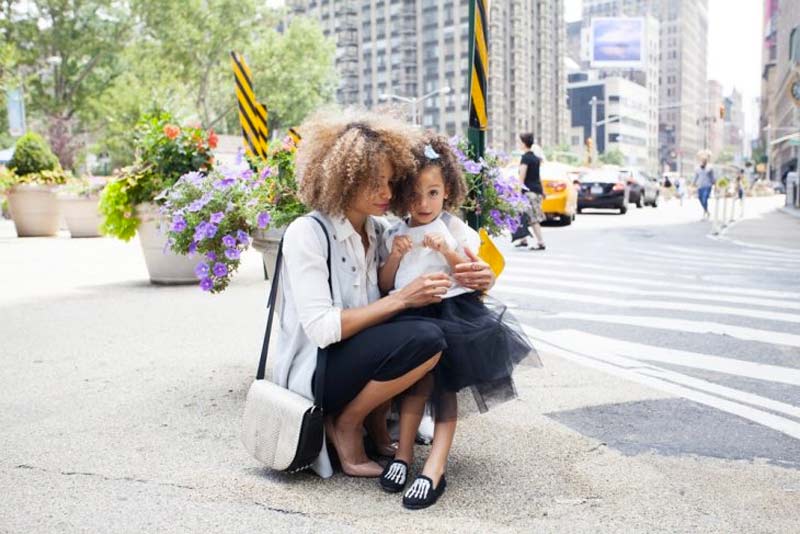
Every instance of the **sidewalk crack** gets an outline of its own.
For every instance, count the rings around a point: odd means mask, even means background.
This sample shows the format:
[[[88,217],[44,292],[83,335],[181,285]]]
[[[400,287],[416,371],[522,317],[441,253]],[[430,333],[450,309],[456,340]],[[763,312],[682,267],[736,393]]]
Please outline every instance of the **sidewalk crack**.
[[[82,471],[57,471],[24,464],[16,465],[16,469],[27,469],[59,474],[65,476],[87,476],[100,478],[107,481],[119,481],[134,482],[179,488],[182,489],[190,489],[194,491],[197,487],[168,482],[164,482],[132,477],[114,477],[98,473]]]

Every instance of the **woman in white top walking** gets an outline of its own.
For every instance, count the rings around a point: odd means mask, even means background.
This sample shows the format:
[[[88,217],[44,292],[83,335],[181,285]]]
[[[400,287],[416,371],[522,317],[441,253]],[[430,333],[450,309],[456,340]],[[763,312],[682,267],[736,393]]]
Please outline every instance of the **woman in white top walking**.
[[[410,323],[385,322],[400,311],[439,302],[452,284],[445,273],[433,273],[420,276],[402,290],[381,299],[377,274],[378,254],[383,225],[377,217],[386,213],[392,196],[390,182],[409,176],[415,167],[411,147],[420,134],[409,126],[383,114],[341,112],[316,114],[301,127],[303,138],[296,157],[301,198],[328,230],[331,243],[331,273],[327,268],[327,245],[320,226],[308,217],[297,219],[285,231],[280,314],[279,349],[272,378],[279,384],[312,399],[312,383],[317,367],[317,349],[327,347],[327,365],[324,376],[326,437],[336,449],[344,472],[350,476],[379,477],[383,467],[367,457],[361,437],[366,420],[376,442],[389,447],[381,406],[422,379],[437,364],[445,344],[442,330],[434,324],[423,320]],[[484,262],[470,262],[455,273],[477,289],[490,287],[495,278]],[[323,478],[333,475],[325,446],[313,467]],[[329,273],[332,281],[332,296],[328,284]]]

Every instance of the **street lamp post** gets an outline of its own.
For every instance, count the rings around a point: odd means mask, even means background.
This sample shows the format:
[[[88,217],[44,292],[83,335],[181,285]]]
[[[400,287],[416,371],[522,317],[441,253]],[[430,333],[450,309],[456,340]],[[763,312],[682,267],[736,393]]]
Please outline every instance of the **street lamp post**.
[[[426,100],[440,94],[448,94],[452,91],[450,87],[443,87],[418,97],[405,97],[393,94],[381,94],[378,96],[379,100],[397,100],[409,104],[411,108],[411,113],[412,121],[415,125],[419,124],[418,120],[419,116],[419,105],[423,103]]]

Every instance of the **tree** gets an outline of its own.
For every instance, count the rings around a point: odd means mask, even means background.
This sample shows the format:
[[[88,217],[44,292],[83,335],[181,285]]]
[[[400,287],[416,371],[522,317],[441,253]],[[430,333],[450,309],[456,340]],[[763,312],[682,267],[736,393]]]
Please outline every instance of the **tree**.
[[[734,159],[734,156],[732,152],[728,150],[722,150],[718,155],[715,162],[718,164],[725,164],[732,163]]]
[[[613,150],[608,150],[599,156],[599,160],[603,163],[609,165],[616,165],[620,166],[625,164],[625,157],[623,153],[618,149],[611,149]]]
[[[78,121],[79,115],[86,110],[92,100],[106,91],[120,73],[119,54],[128,42],[133,26],[127,3],[116,0],[29,0],[25,2],[4,2],[6,16],[0,19],[0,35],[18,51],[17,66],[29,74],[24,79],[27,98],[31,104],[29,108],[42,118],[48,131],[48,138],[63,167],[72,169],[81,138]]]
[[[563,162],[572,165],[577,165],[580,161],[580,157],[572,152],[572,147],[565,143],[563,143],[555,147],[548,147],[544,148],[545,155],[547,160]]]
[[[337,78],[334,67],[335,45],[331,40],[325,38],[317,22],[306,18],[293,18],[283,33],[273,30],[264,31],[263,42],[252,50],[250,63],[253,73],[256,94],[269,108],[268,127],[273,132],[298,125],[311,111],[334,100]]]

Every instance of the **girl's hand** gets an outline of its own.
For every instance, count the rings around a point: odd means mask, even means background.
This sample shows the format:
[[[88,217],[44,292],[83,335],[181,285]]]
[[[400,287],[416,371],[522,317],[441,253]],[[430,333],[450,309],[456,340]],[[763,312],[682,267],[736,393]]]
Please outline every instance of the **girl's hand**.
[[[397,235],[393,240],[392,249],[390,255],[400,260],[404,255],[410,251],[413,245],[411,240],[408,236],[402,235]]]
[[[496,278],[488,264],[476,256],[470,249],[465,247],[464,251],[471,261],[466,263],[462,263],[455,266],[453,275],[456,281],[462,286],[469,289],[481,291],[487,291],[494,285]]]
[[[400,299],[405,308],[413,308],[422,307],[431,304],[441,302],[443,296],[452,285],[450,278],[444,272],[423,275],[415,279],[414,281],[395,293],[393,295]]]
[[[440,233],[429,233],[425,235],[423,241],[423,246],[439,252],[444,253],[450,250],[444,235]]]

